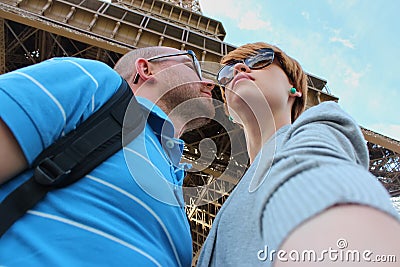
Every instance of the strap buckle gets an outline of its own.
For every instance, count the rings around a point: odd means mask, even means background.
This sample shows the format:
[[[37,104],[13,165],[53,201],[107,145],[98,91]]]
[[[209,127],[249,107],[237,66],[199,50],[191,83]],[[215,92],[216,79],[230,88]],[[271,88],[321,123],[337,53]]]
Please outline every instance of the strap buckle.
[[[34,174],[35,181],[39,183],[39,184],[48,186],[57,184],[64,180],[71,172],[71,170],[64,170],[58,165],[52,159],[48,157],[47,157],[41,161],[37,166],[35,169]]]

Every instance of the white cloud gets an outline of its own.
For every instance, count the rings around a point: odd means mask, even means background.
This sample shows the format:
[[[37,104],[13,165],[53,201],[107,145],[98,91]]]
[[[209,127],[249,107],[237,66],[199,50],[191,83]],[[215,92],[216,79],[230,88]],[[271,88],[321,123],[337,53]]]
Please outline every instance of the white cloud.
[[[232,0],[219,0],[215,1],[207,0],[201,0],[201,7],[204,13],[208,16],[213,17],[217,19],[223,17],[229,18],[235,21],[237,27],[242,30],[264,30],[271,31],[272,29],[270,21],[263,20],[260,11],[262,8],[261,6],[249,3],[250,1],[245,3],[240,1]]]
[[[240,20],[238,23],[238,27],[243,30],[257,30],[264,29],[262,30],[272,31],[272,27],[270,22],[261,19],[259,12],[253,11],[248,11],[242,15]]]
[[[342,30],[340,29],[331,28],[331,30],[336,36],[340,34]],[[328,26],[327,28],[329,29]]]
[[[344,83],[352,88],[356,88],[359,87],[360,82],[360,78],[364,75],[362,72],[357,72],[351,69],[352,68],[347,68],[347,69],[344,74]]]
[[[203,12],[204,13],[208,16],[213,17],[217,19],[221,16],[226,17],[233,19],[239,18],[244,10],[246,9],[246,6],[241,2],[233,0],[203,0],[201,1],[200,2],[200,6]]]
[[[339,43],[346,47],[353,49],[355,48],[355,46],[353,42],[349,39],[346,39],[339,37],[341,35],[342,29],[339,28],[339,29],[325,25],[324,24],[323,29],[331,33],[327,33],[329,34],[333,34],[333,37],[330,37],[329,40],[330,42],[335,43]],[[355,38],[355,35],[354,36]]]
[[[343,13],[343,11],[345,11],[354,7],[359,3],[359,0],[345,0],[347,1],[339,0],[327,0],[328,4],[330,5],[332,9],[339,13]]]
[[[328,40],[330,40],[330,42],[336,42],[340,43],[346,47],[353,49],[354,49],[354,45],[349,39],[345,39],[337,37],[332,37]]]
[[[309,20],[310,18],[310,14],[308,12],[304,11],[302,11],[301,14],[306,20]]]

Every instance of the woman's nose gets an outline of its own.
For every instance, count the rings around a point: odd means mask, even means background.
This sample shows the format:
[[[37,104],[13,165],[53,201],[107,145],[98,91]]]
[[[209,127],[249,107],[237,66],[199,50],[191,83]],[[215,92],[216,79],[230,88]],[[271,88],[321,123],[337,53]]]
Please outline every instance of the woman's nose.
[[[242,62],[240,62],[235,64],[233,69],[234,75],[234,76],[240,72],[249,72],[250,70],[250,69],[247,65]]]

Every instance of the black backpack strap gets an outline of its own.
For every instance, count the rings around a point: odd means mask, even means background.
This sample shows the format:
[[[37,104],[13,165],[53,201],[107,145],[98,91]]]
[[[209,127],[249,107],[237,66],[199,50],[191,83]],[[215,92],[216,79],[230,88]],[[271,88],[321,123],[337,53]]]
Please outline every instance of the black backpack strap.
[[[50,190],[68,185],[78,180],[83,177],[104,161],[122,148],[122,132],[125,112],[129,104],[130,114],[135,114],[135,116],[129,116],[129,134],[124,134],[124,144],[128,143],[134,139],[144,128],[145,122],[144,114],[125,79],[122,84],[116,93],[97,111],[81,124],[76,129],[60,139],[42,152],[33,163],[34,173],[32,177],[8,195],[0,204],[0,237],[21,217],[31,208],[42,199]]]

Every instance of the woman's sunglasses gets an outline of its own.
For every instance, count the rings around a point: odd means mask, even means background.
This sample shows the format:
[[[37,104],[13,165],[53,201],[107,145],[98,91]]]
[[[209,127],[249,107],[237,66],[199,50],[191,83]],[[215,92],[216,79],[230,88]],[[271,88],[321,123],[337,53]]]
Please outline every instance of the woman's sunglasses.
[[[266,67],[270,65],[274,60],[274,51],[270,48],[263,48],[255,51],[257,54],[247,58],[243,60],[234,60],[230,62],[219,70],[217,77],[217,80],[220,85],[224,86],[230,82],[235,76],[234,71],[234,66],[238,63],[243,63],[251,69],[261,69]]]

